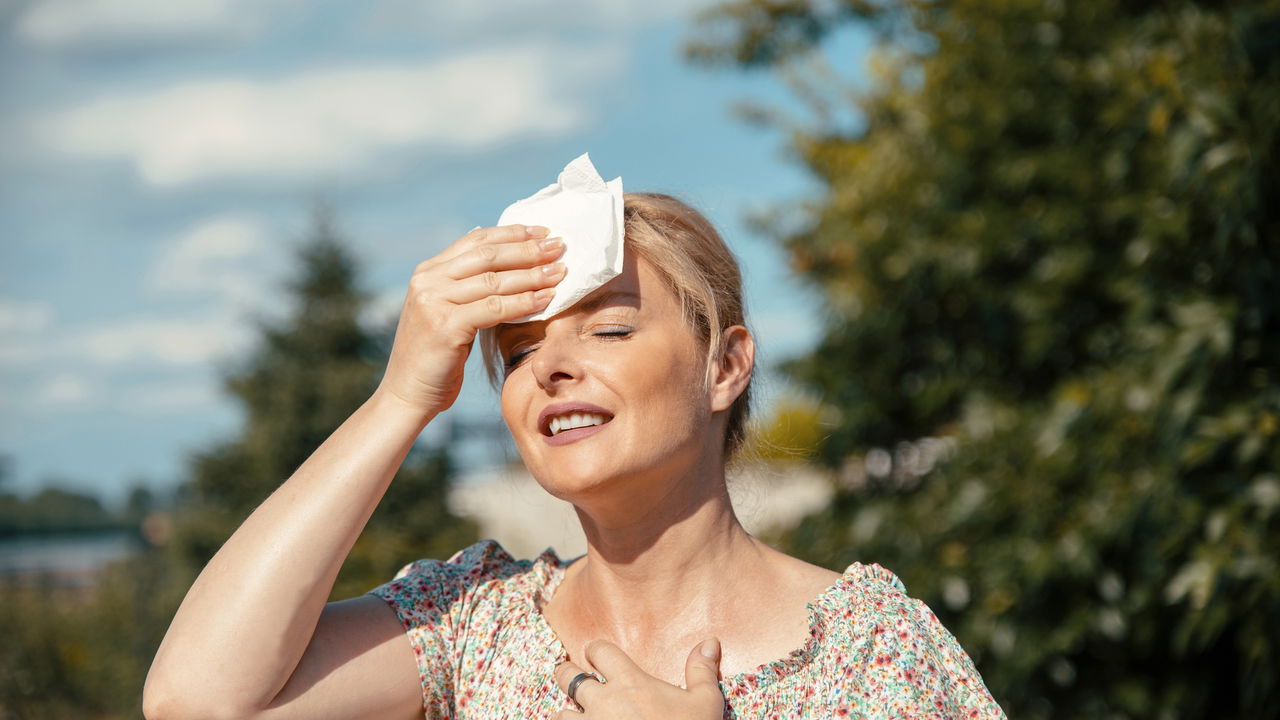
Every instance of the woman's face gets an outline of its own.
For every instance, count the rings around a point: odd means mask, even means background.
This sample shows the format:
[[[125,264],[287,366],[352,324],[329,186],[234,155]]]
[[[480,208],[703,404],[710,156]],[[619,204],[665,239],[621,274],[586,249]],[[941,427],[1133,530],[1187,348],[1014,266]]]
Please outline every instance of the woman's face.
[[[705,349],[685,320],[678,301],[647,261],[628,255],[623,272],[570,309],[547,321],[500,326],[496,334],[507,374],[502,390],[502,412],[528,469],[551,494],[573,501],[623,479],[674,479],[683,476],[709,448],[722,448],[723,423],[713,421],[705,379]]]

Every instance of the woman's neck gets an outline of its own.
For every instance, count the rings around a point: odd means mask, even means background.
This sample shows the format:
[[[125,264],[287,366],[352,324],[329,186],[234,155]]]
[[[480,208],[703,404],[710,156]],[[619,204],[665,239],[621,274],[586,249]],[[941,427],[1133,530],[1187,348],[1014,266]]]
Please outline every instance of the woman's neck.
[[[735,596],[734,588],[765,562],[765,548],[742,528],[733,510],[724,480],[723,466],[713,466],[661,484],[666,490],[658,496],[649,482],[632,498],[615,498],[576,506],[588,541],[588,553],[566,577],[572,610],[587,632],[633,647],[644,643],[647,637],[659,642],[720,624],[726,620],[724,598]]]

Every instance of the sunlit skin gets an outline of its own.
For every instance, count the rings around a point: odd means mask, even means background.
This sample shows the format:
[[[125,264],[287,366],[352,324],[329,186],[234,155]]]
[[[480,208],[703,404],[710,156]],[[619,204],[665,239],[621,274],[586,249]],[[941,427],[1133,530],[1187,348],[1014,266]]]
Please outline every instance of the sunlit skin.
[[[581,303],[546,322],[500,326],[498,345],[509,368],[502,392],[502,412],[528,468],[547,491],[574,504],[588,539],[587,559],[574,563],[544,613],[578,665],[590,668],[588,643],[601,638],[616,644],[647,673],[676,685],[684,681],[686,651],[711,635],[720,638],[723,647],[722,674],[750,671],[803,645],[809,622],[804,606],[837,576],[778,553],[746,534],[734,516],[725,486],[723,441],[728,410],[743,389],[752,369],[754,347],[749,333],[739,326],[726,330],[726,348],[707,383],[705,344],[695,335],[672,292],[648,262],[629,256],[623,272]],[[566,445],[552,445],[538,419],[545,407],[567,402],[591,404],[607,411],[611,419],[597,431]]]
[[[497,334],[504,361],[515,358],[502,387],[502,412],[528,469],[547,491],[582,508],[589,507],[591,523],[620,529],[640,523],[656,508],[669,508],[674,489],[694,487],[683,478],[696,468],[704,474],[718,470],[721,453],[707,453],[704,446],[724,431],[725,413],[715,413],[704,380],[703,349],[683,319],[678,302],[647,263],[628,258],[622,273],[577,305],[549,321],[502,326]],[[550,445],[538,425],[539,413],[550,404],[581,401],[606,409],[613,417],[590,438],[560,446]]]
[[[575,504],[589,540],[587,557],[572,564],[542,613],[571,654],[554,672],[562,690],[582,668],[599,668],[615,682],[587,682],[578,694],[586,713],[561,713],[576,720],[644,718],[720,719],[724,705],[715,676],[754,669],[803,645],[809,628],[805,604],[833,582],[837,575],[778,553],[747,535],[732,512],[723,478],[725,414],[750,380],[754,345],[742,326],[723,330],[725,350],[714,362],[708,384],[702,339],[695,338],[674,297],[650,266],[634,260],[594,296],[545,323],[503,325],[545,308],[566,271],[559,261],[565,245],[542,228],[515,225],[473,230],[414,269],[385,375],[377,390],[235,531],[192,584],[156,655],[143,692],[144,713],[151,720],[179,720],[216,714],[249,719],[339,717],[422,718],[423,700],[416,655],[394,610],[374,594],[326,603],[341,566],[422,430],[456,400],[475,337],[482,328],[497,327],[504,354],[521,353],[503,387],[503,413],[530,469],[549,491]],[[563,402],[589,402],[611,418],[605,425],[548,438],[538,420],[544,409]]]

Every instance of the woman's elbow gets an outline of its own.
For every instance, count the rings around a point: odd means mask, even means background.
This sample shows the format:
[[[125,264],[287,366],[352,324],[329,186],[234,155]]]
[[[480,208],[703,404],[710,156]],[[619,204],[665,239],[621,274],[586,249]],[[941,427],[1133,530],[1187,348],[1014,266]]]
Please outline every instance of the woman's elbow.
[[[224,699],[207,699],[199,697],[198,691],[185,690],[154,680],[150,675],[145,682],[142,697],[142,712],[146,720],[252,720],[259,715],[250,709],[235,706]]]
[[[179,703],[174,702],[173,696],[154,690],[149,682],[143,691],[142,702],[142,712],[146,720],[181,720],[184,716],[184,710]]]
[[[142,701],[142,712],[146,720],[194,720],[196,716],[189,704],[183,702],[182,694],[161,686],[148,678],[143,690]]]

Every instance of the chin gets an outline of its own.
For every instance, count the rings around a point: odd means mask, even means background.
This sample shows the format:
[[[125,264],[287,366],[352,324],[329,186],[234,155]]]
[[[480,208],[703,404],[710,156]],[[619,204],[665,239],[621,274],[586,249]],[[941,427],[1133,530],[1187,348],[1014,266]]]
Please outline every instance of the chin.
[[[545,458],[531,464],[526,457],[526,466],[539,485],[550,494],[562,500],[573,503],[577,500],[612,484],[618,479],[616,467],[605,467],[598,457],[594,458],[589,457],[580,459],[562,458],[550,462]]]
[[[593,495],[603,492],[615,492],[629,486],[635,489],[646,487],[649,492],[664,493],[660,486],[665,478],[683,477],[697,461],[688,457],[690,448],[682,448],[679,444],[653,449],[638,456],[615,444],[605,444],[594,447],[582,447],[582,452],[541,454],[534,458],[524,455],[526,466],[537,481],[548,493],[562,500],[577,505],[589,502]]]

